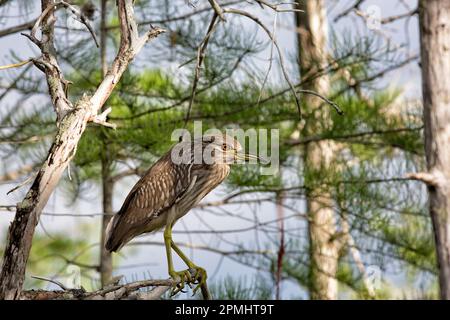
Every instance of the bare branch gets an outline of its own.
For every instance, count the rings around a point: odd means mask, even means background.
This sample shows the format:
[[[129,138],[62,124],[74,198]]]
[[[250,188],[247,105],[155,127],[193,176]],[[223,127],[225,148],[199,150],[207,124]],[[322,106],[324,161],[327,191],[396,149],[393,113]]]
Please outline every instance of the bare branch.
[[[388,17],[381,19],[381,24],[388,24],[396,21],[401,19],[408,18],[416,14],[418,14],[419,10],[418,8],[409,11],[402,14],[397,15]]]
[[[339,115],[343,115],[345,113],[340,108],[338,104],[330,100],[317,92],[310,90],[302,89],[298,89],[297,92],[313,95],[320,98],[321,99],[334,108]]]
[[[100,114],[98,115],[92,116],[89,120],[100,125],[115,129],[117,125],[112,123],[107,122],[107,117],[110,112],[111,114],[112,109],[113,108],[109,107]]]
[[[54,283],[61,287],[63,290],[52,291],[38,290],[25,291],[21,293],[20,300],[57,300],[61,299],[68,300],[130,300],[128,299],[149,300],[160,299],[163,294],[181,282],[171,279],[161,280],[157,279],[153,280],[145,280],[133,282],[121,285],[117,284],[113,284],[92,292],[87,292],[83,289],[73,289],[67,288],[61,283],[55,280],[42,277],[34,277],[34,278]],[[202,290],[203,299],[210,300],[211,296],[206,286]],[[149,292],[139,292],[140,289],[151,287],[154,288]],[[189,270],[193,278],[195,275],[195,270],[191,269]]]
[[[204,38],[199,46],[197,50],[197,61],[196,65],[194,78],[192,86],[190,99],[185,119],[185,127],[187,123],[188,123],[192,106],[194,102],[197,86],[200,76],[200,72],[201,66],[205,57],[205,53],[209,40],[211,36],[214,31],[216,25],[218,14],[215,12],[213,15],[206,34]]]
[[[40,42],[36,37],[36,33],[42,22],[52,10],[56,11],[60,7],[64,7],[70,10],[77,18],[80,22],[84,24],[92,36],[94,40],[97,47],[99,47],[99,45],[93,29],[88,20],[79,9],[65,1],[60,1],[50,5],[44,10],[42,12],[35,22],[30,34],[29,38],[35,43],[39,46]]]
[[[226,19],[225,19],[223,10],[216,0],[208,0],[211,6],[215,12],[220,18],[223,22],[226,22]]]
[[[424,183],[429,186],[438,187],[440,187],[446,185],[447,181],[447,179],[445,175],[441,172],[436,170],[431,170],[430,172],[426,172],[410,173],[406,175],[406,178],[409,179],[420,181]]]
[[[334,22],[336,22],[350,13],[356,9],[357,10],[365,0],[357,0],[352,6],[345,10],[343,12],[339,14],[335,17]]]
[[[284,61],[283,55],[279,46],[276,40],[273,36],[269,29],[262,23],[260,19],[253,15],[245,11],[231,8],[227,8],[223,10],[226,13],[241,15],[250,19],[257,23],[266,33],[275,46],[277,50],[282,71],[284,77],[289,86],[290,89],[295,99],[296,105],[300,120],[302,116],[299,98],[297,94],[294,86],[291,81],[289,77],[285,66]]]
[[[66,287],[59,281],[52,279],[39,276],[31,276],[32,278],[45,281],[56,284],[57,285],[62,289],[64,290],[68,290],[68,288]]]
[[[29,183],[35,178],[36,174],[33,174],[18,185],[13,188],[7,192],[7,196],[8,195],[19,189]]]
[[[30,59],[16,63],[2,66],[0,66],[0,70],[4,70],[7,69],[20,67],[25,65],[33,61],[31,60],[33,59]]]
[[[260,8],[264,8],[264,6],[268,7],[276,12],[303,12],[303,10],[299,9],[291,8],[287,9],[279,8],[284,5],[298,6],[300,4],[297,2],[282,2],[273,4],[263,0],[254,0],[262,7]]]
[[[27,30],[31,30],[34,25],[36,22],[36,20],[34,20],[15,26],[11,27],[6,29],[0,30],[0,37],[8,36],[9,35],[19,32]]]

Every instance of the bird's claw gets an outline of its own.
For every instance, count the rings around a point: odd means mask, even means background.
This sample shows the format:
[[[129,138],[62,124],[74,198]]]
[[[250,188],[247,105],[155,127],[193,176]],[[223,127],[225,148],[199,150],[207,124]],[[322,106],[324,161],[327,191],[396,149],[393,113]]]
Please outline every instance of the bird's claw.
[[[173,296],[181,292],[185,293],[187,291],[183,291],[186,282],[189,286],[192,281],[192,277],[189,271],[189,270],[178,271],[180,272],[173,271],[168,273],[175,282],[174,287],[173,285],[171,296]]]
[[[207,276],[206,270],[200,267],[196,266],[192,266],[187,270],[180,271],[178,272],[174,271],[169,273],[171,277],[175,282],[174,287],[173,285],[171,296],[173,296],[181,292],[186,293],[183,290],[186,284],[192,289],[192,284],[196,285],[192,292],[194,296],[200,287],[201,288],[206,282]],[[195,272],[193,277],[191,271],[191,270]]]
[[[195,295],[199,288],[200,288],[206,283],[207,275],[206,270],[202,268],[197,266],[192,266],[194,267],[190,268],[195,270],[195,273],[192,284],[197,284],[197,285],[193,290],[193,295]]]

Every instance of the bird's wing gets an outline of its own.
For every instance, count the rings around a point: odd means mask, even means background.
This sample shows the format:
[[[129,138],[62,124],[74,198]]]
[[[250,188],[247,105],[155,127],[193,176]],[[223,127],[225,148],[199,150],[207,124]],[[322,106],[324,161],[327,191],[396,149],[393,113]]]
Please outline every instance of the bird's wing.
[[[146,224],[170,207],[182,197],[189,188],[195,182],[190,173],[191,166],[187,164],[174,164],[166,155],[151,167],[132,189],[125,200],[118,214],[114,229],[121,228],[129,229]]]

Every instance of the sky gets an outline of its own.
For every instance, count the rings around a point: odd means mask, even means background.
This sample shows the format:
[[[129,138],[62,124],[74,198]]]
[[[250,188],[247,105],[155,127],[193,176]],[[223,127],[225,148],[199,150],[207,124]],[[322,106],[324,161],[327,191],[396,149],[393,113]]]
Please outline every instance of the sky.
[[[255,232],[224,233],[219,236],[208,234],[188,234],[178,233],[187,230],[204,230],[210,228],[214,230],[224,230],[250,227],[253,223],[234,218],[218,210],[213,214],[204,210],[195,210],[183,218],[174,228],[174,240],[226,250],[230,248],[229,242],[251,244],[256,248],[258,244],[262,246],[271,240],[262,238],[261,233]],[[355,32],[366,34],[375,33],[397,45],[408,41],[409,46],[402,49],[405,55],[414,55],[418,53],[418,32],[417,17],[412,17],[408,23],[404,21],[382,26],[377,31],[369,30],[362,18],[352,14],[337,23],[333,21],[334,17],[351,5],[353,1],[328,0],[329,31],[339,36]],[[122,258],[114,274],[124,274],[127,279],[144,278],[150,273],[153,278],[167,278],[167,271],[165,254],[163,246],[124,247]],[[211,252],[197,249],[185,249],[197,264],[209,271],[209,279],[213,281],[231,275],[251,279],[258,271]],[[44,211],[47,213],[87,215],[100,213],[101,190],[97,186],[92,186],[85,198],[78,200],[74,205],[69,205],[63,190],[57,189],[50,199]],[[100,226],[100,217],[82,217],[52,216],[44,215],[36,231],[51,235],[62,231],[70,237],[82,237],[87,233],[83,232],[84,225],[81,221]],[[411,64],[384,77],[378,82],[378,86],[401,86],[405,88],[405,98],[420,98],[420,71],[416,63]],[[19,52],[22,59],[37,55],[37,52],[25,37],[16,34],[0,39],[0,65],[10,63],[10,49]],[[291,13],[277,18],[277,37],[284,54],[288,57],[294,54],[296,45]],[[382,17],[393,16],[406,10],[395,1],[366,1],[361,10],[365,12],[375,9]],[[8,196],[6,194],[14,185],[0,185],[0,205],[10,205],[19,202],[26,191],[26,186]],[[136,177],[125,179],[115,191],[114,202],[114,209],[118,210],[127,193],[136,181]],[[272,204],[267,203],[257,209],[257,218],[262,222],[276,219],[276,210]],[[283,298],[307,298],[305,292],[299,290],[295,283],[283,282]],[[6,229],[13,217],[13,213],[0,212],[0,245],[3,245]],[[253,219],[254,208],[246,206],[229,206],[224,208],[234,214]],[[204,199],[204,202],[222,199],[226,194],[225,188],[219,188]],[[136,239],[141,242],[145,240],[163,242],[162,233],[157,233]],[[304,228],[303,220],[291,219],[286,222],[287,228]],[[4,21],[6,26],[18,24],[17,17],[21,14],[16,10],[12,10],[10,19]],[[257,62],[264,68],[267,64],[270,53],[268,49],[261,53],[261,61]],[[273,14],[267,12],[261,16],[268,25],[273,26]],[[5,100],[14,101],[18,96],[10,92],[8,99],[4,99],[0,108],[9,108],[13,103],[6,105]],[[416,0],[410,1],[403,2],[413,9],[417,4]],[[295,65],[289,64],[289,73],[296,74]],[[180,261],[176,260],[176,269],[184,268]],[[5,80],[0,73],[0,85],[5,85]],[[29,16],[37,16],[36,9]],[[142,53],[142,60],[146,57],[147,51]],[[98,242],[97,238],[91,238],[91,242]],[[133,265],[141,265],[138,267],[126,268]],[[265,34],[259,33],[259,37],[263,38]],[[393,274],[385,276],[396,278]],[[243,22],[250,28],[249,22]]]

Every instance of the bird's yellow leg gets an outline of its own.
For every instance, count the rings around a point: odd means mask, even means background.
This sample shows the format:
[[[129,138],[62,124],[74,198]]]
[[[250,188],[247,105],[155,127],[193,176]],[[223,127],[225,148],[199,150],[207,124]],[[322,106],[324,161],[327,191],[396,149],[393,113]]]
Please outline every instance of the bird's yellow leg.
[[[170,276],[173,280],[178,281],[174,288],[172,292],[172,296],[183,290],[185,281],[189,282],[192,280],[189,270],[178,272],[174,270],[172,257],[171,250],[172,236],[171,232],[172,228],[172,224],[168,223],[164,231],[164,240],[166,249],[166,253],[168,265],[168,272]]]
[[[193,292],[195,294],[198,289],[203,285],[206,283],[207,275],[206,270],[194,264],[180,249],[171,239],[171,247],[186,264],[189,268],[189,269],[193,269],[195,270],[195,274],[192,282],[194,283],[196,282],[199,284],[194,288]]]

